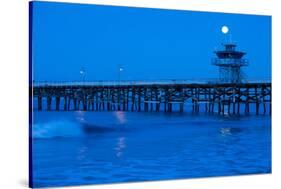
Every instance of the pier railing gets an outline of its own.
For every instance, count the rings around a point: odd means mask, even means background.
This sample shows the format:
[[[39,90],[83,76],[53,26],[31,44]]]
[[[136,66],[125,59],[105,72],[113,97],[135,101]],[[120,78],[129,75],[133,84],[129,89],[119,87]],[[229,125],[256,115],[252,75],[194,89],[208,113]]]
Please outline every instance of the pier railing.
[[[111,80],[105,81],[107,80],[87,81],[35,81],[32,83],[33,87],[44,86],[136,86],[141,85],[139,86],[148,85],[163,85],[184,84],[219,84],[230,83],[228,82],[224,82],[218,79],[190,79],[182,80],[172,79],[170,80],[119,80]],[[242,83],[271,83],[271,79],[269,78],[267,79],[252,79],[242,80],[241,84]]]

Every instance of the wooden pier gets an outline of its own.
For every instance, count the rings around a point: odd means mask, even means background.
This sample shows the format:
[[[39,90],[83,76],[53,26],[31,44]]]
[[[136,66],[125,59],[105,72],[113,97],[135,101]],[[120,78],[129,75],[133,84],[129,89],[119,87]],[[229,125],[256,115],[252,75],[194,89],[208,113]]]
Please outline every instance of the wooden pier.
[[[47,110],[48,111],[139,111],[157,111],[172,112],[177,111],[182,112],[186,111],[215,113],[222,114],[239,114],[243,113],[250,114],[250,106],[254,107],[254,114],[271,114],[271,82],[262,82],[240,83],[235,84],[231,83],[192,83],[184,82],[178,83],[174,82],[154,83],[123,83],[98,83],[84,82],[82,83],[57,83],[34,84],[32,88],[33,101],[37,106],[39,111]],[[190,109],[186,109],[189,104]]]

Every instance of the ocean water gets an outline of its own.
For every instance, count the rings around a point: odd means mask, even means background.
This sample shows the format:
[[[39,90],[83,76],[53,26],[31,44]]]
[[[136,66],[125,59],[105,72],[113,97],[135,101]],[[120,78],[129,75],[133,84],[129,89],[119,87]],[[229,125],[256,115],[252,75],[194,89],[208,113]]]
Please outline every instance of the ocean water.
[[[33,146],[33,165],[32,170],[34,187],[66,186],[73,185],[115,183],[175,179],[253,174],[271,173],[271,117],[267,115],[230,116],[226,115],[222,116],[205,114],[148,112],[85,112],[81,111],[73,112],[39,112],[35,111],[33,115],[34,122],[32,126]]]

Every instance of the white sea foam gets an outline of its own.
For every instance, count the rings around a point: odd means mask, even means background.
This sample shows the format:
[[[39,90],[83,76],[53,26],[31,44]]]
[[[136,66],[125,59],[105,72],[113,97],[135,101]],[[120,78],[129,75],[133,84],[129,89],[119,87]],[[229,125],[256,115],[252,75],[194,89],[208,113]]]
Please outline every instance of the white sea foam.
[[[35,138],[44,138],[63,137],[78,137],[83,135],[83,132],[79,123],[77,123],[65,120],[66,121],[60,120],[58,121],[47,122],[37,123],[33,124],[32,129],[32,137]]]

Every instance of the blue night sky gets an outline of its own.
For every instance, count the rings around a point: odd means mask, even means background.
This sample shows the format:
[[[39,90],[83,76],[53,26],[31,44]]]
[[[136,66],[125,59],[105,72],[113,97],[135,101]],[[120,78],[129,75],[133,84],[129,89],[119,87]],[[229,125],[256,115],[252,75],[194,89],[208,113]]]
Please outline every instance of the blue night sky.
[[[237,43],[239,49],[247,52],[246,58],[250,60],[250,65],[243,70],[248,78],[271,78],[271,16],[265,16],[213,13],[156,9],[90,5],[63,3],[33,2],[33,34],[32,38],[33,48],[33,72],[35,81],[73,81],[81,80],[80,69],[86,67],[86,81],[103,80],[118,80],[118,66],[122,65],[124,69],[121,75],[121,79],[128,80],[157,79],[171,79],[214,78],[218,77],[218,69],[210,63],[214,56],[213,51],[222,47],[221,43],[225,41],[226,37],[221,31],[221,27],[225,25],[229,26],[233,41]]]

